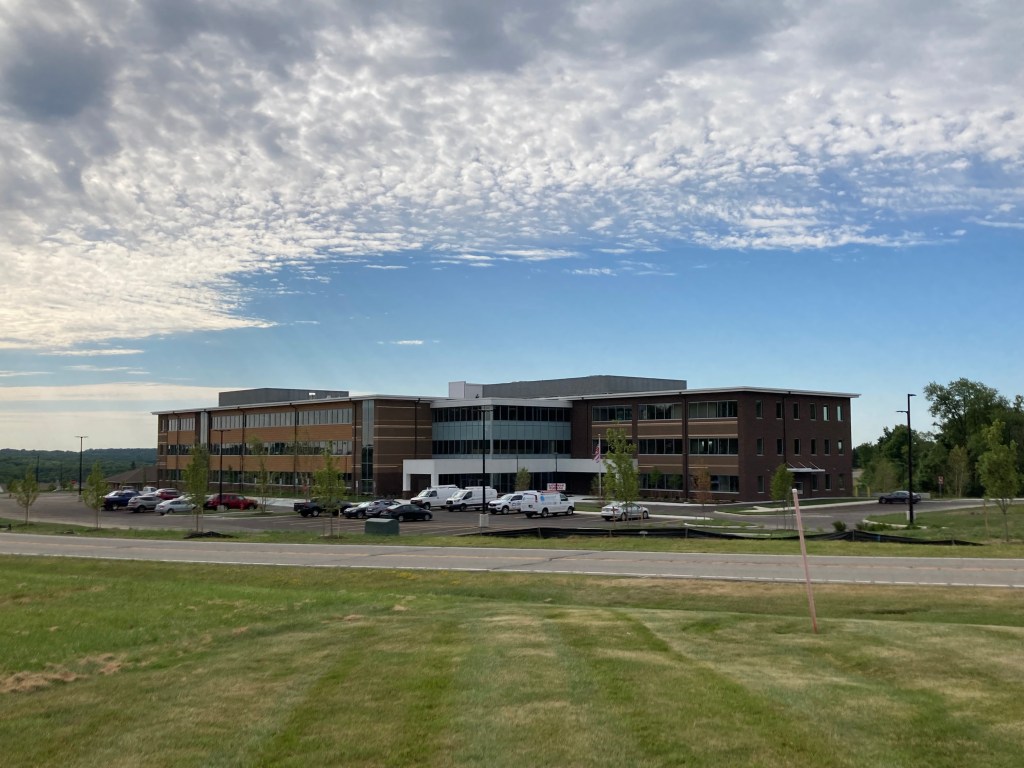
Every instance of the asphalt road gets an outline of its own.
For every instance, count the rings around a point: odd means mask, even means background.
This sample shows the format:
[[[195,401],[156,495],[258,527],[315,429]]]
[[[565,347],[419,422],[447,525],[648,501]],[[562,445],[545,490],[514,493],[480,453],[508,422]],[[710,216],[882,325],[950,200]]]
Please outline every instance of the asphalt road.
[[[434,569],[504,572],[566,573],[618,576],[769,581],[802,581],[803,573],[798,556],[553,550],[308,544],[260,544],[210,539],[167,541],[46,536],[0,532],[0,554],[58,556],[186,562],[340,567]],[[812,580],[817,583],[903,584],[1024,588],[1024,560],[961,558],[817,557],[810,558]],[[205,514],[205,529],[227,533],[246,530],[302,530],[319,533],[332,524],[330,517],[304,518],[293,513],[265,516],[249,513]],[[70,494],[44,495],[30,513],[33,520],[85,525],[93,524],[95,514]],[[170,528],[191,529],[192,516],[163,516],[119,510],[100,514],[101,527]],[[402,530],[444,535],[479,532],[479,514],[437,511],[433,521],[403,523]],[[833,519],[849,519],[851,524],[872,512],[896,510],[868,502],[803,509],[806,528],[829,528]],[[680,525],[679,508],[650,505],[655,516],[644,525]],[[543,525],[610,526],[594,514],[548,519]],[[490,516],[490,528],[535,527],[540,522],[518,515]],[[707,516],[746,519],[771,527],[782,518],[774,515],[735,515],[706,511]],[[363,532],[365,521],[334,518],[336,532]],[[20,512],[11,499],[0,499],[0,515],[19,520]],[[689,520],[699,522],[699,508],[688,508]],[[924,502],[918,511],[938,508],[942,502]],[[945,507],[971,502],[946,502]]]
[[[210,539],[174,541],[137,539],[115,539],[0,533],[0,553],[11,555],[93,558],[171,562],[347,568],[413,569],[595,575],[607,576],[785,582],[800,582],[804,578],[800,558],[789,555],[700,554],[692,553],[617,552],[563,549],[553,550],[305,544],[258,544]],[[1024,588],[1024,559],[845,557],[811,556],[809,569],[814,584],[932,585],[1001,588]]]

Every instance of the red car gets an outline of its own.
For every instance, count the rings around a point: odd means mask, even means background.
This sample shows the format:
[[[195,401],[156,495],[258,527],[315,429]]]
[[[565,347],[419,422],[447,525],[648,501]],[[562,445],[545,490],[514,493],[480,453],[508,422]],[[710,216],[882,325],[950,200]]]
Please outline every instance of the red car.
[[[229,509],[235,509],[244,510],[255,509],[258,505],[255,500],[239,494],[214,494],[207,497],[203,503],[203,508],[207,510],[213,510],[222,505]]]
[[[161,500],[168,500],[178,498],[181,494],[181,492],[173,488],[160,488],[155,493]]]

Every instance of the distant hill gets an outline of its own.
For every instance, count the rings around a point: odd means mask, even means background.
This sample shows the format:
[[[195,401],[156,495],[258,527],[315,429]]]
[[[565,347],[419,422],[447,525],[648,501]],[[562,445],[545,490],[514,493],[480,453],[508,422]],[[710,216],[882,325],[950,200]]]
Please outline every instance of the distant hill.
[[[0,485],[6,486],[12,479],[21,478],[29,471],[35,473],[38,466],[38,481],[42,486],[59,485],[66,487],[78,480],[79,466],[79,453],[75,451],[47,451],[0,449]],[[82,455],[82,465],[83,479],[88,476],[95,462],[100,462],[104,477],[148,465],[155,465],[157,456],[155,448],[128,448],[124,449],[87,449]]]

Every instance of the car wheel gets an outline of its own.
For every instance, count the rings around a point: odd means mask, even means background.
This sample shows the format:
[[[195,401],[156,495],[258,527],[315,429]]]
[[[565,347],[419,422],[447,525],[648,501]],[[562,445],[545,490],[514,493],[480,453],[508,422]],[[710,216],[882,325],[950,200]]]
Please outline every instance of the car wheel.
[[[405,518],[405,516],[403,515],[398,515],[397,520],[399,522],[404,522]]]
[[[570,506],[567,510],[567,512],[566,514],[571,516],[572,515],[574,514],[574,508]]]
[[[429,502],[425,502],[422,506],[423,509],[429,512],[431,508],[431,506]]]
[[[649,519],[649,512],[645,509],[642,513],[642,519]]]
[[[426,512],[424,516],[424,521],[428,521],[432,520],[432,515],[430,512]]]
[[[529,513],[525,513],[525,515],[528,519],[532,519],[534,515],[533,514],[528,512]]]
[[[319,517],[321,513],[321,509],[314,509],[311,514],[315,517]]]
[[[461,504],[459,508],[460,513],[461,512],[465,512],[467,508],[468,507],[464,504]]]
[[[541,517],[543,518],[547,518],[548,516],[548,510],[544,508],[541,512]]]

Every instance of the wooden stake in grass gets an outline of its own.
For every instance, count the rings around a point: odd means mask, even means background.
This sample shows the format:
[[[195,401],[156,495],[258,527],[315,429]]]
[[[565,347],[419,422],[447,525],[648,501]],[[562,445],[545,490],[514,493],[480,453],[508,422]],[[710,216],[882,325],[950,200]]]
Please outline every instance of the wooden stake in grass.
[[[795,487],[792,491],[794,504],[794,509],[797,526],[804,571],[806,587],[813,631],[816,635],[818,631],[812,587],[809,572],[805,539],[799,502],[799,492]]]

